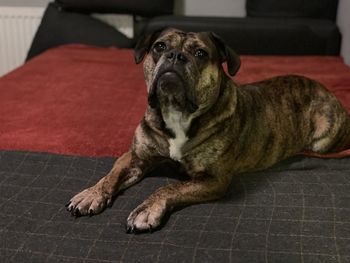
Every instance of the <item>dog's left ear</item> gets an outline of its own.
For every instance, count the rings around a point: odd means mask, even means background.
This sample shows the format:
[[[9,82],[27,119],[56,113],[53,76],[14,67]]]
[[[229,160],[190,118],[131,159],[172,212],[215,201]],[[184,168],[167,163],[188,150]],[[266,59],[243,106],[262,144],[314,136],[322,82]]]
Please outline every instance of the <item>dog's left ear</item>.
[[[148,53],[151,47],[155,40],[156,40],[163,30],[158,30],[150,34],[145,34],[140,37],[137,42],[134,49],[134,56],[136,64],[137,64],[141,63],[146,54]]]
[[[226,62],[227,64],[228,71],[231,76],[234,76],[238,71],[240,67],[241,63],[240,59],[237,53],[232,49],[223,41],[221,37],[220,37],[216,34],[212,32],[209,32],[210,37],[211,37],[215,44],[218,50],[221,61],[221,63]]]

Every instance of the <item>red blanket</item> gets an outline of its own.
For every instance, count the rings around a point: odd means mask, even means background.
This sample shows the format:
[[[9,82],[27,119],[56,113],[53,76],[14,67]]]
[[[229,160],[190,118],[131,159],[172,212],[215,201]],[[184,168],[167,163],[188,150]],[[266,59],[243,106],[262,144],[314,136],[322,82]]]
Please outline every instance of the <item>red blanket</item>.
[[[110,48],[98,48],[76,45],[70,45],[51,50],[35,58],[13,72],[0,79],[0,149],[7,150],[24,150],[92,156],[118,156],[128,149],[136,126],[142,117],[146,106],[146,90],[143,77],[142,67],[134,64],[133,51]],[[315,79],[321,82],[334,92],[350,113],[350,70],[339,57],[289,57],[243,56],[241,69],[236,78],[239,82],[251,82],[281,74],[301,74]]]

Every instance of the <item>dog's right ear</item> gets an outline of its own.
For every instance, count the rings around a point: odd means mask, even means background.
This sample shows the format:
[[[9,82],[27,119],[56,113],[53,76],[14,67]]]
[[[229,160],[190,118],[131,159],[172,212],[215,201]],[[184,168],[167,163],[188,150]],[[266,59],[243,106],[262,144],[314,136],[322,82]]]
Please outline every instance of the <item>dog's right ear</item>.
[[[163,29],[161,30],[157,30],[150,34],[143,34],[138,40],[134,50],[134,56],[136,64],[137,64],[141,63],[146,54],[148,53],[151,47],[154,42],[159,36],[162,33]]]

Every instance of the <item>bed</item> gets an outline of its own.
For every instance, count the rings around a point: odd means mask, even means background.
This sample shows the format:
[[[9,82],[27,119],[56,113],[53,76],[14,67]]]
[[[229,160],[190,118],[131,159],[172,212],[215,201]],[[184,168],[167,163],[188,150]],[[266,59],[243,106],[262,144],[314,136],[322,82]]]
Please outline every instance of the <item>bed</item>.
[[[350,164],[349,151],[333,158],[322,159],[300,155],[286,160],[265,171],[235,176],[227,194],[222,200],[183,208],[176,211],[169,217],[159,231],[138,235],[126,234],[125,224],[128,214],[151,193],[160,186],[186,178],[172,167],[162,166],[151,173],[141,182],[119,195],[112,207],[97,216],[74,218],[66,211],[64,205],[76,192],[94,183],[108,172],[114,162],[130,145],[134,130],[142,117],[146,104],[146,89],[143,78],[142,66],[134,64],[133,51],[128,49],[77,44],[68,44],[49,49],[31,59],[21,67],[0,79],[0,262],[236,262],[350,262]],[[242,58],[242,66],[235,79],[242,83],[254,81],[280,74],[301,74],[315,79],[326,85],[340,100],[350,113],[350,69],[338,56],[244,56]]]

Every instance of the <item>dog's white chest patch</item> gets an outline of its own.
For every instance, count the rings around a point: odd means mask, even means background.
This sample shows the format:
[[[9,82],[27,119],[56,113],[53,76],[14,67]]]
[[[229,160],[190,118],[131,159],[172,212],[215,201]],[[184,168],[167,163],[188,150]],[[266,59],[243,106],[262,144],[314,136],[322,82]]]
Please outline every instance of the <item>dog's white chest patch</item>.
[[[172,159],[178,161],[180,161],[182,157],[182,148],[184,144],[188,141],[188,136],[187,138],[186,133],[191,123],[191,118],[184,118],[183,114],[181,112],[171,109],[168,114],[167,113],[165,117],[164,115],[164,120],[168,129],[171,129],[175,136],[175,138],[169,139],[169,154]]]

